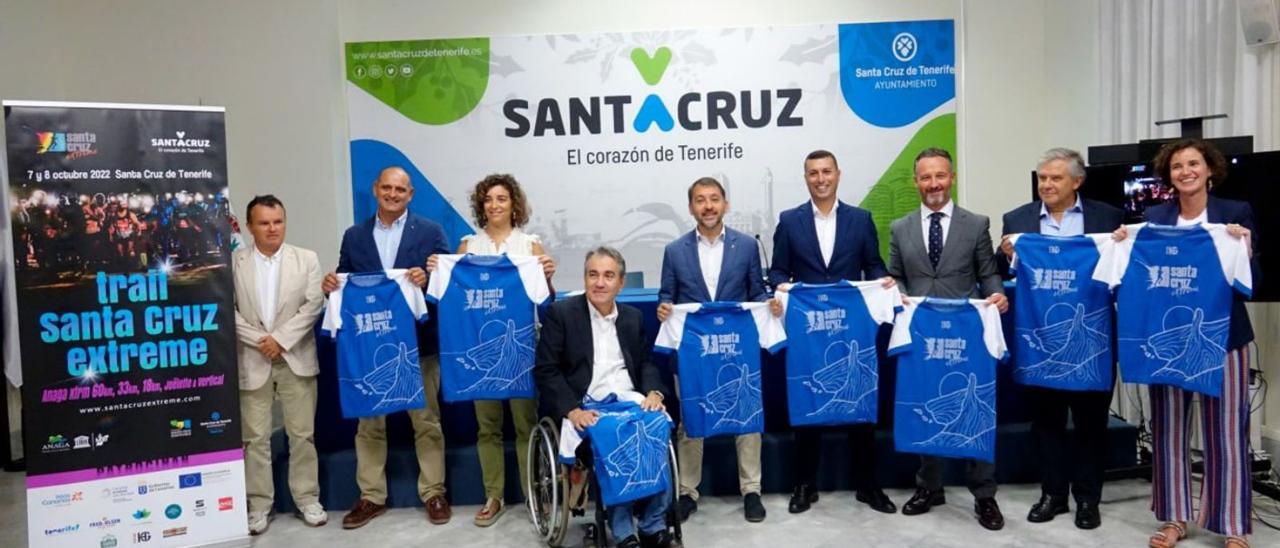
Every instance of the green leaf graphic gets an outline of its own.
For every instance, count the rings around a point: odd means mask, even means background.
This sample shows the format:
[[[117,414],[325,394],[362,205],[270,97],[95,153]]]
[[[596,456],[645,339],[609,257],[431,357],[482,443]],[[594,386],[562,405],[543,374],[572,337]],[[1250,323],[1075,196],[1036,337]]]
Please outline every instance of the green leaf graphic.
[[[490,48],[488,38],[465,38],[457,39],[346,43],[346,76],[349,81],[412,120],[429,125],[443,125],[459,120],[476,107],[486,90],[490,72]]]

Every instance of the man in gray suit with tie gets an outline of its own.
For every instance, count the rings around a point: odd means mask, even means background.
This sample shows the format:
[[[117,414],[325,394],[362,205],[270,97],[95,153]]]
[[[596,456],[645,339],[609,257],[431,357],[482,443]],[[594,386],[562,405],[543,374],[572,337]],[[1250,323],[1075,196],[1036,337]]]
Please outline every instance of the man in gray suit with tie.
[[[920,209],[892,222],[889,271],[905,295],[950,298],[984,298],[1002,313],[1007,312],[1008,304],[994,258],[989,219],[956,206],[950,198],[955,175],[950,154],[940,148],[926,148],[915,158],[915,183],[921,197]],[[994,464],[968,459],[966,481],[975,498],[975,509],[979,523],[988,529],[995,530],[1002,528],[1005,521],[994,498],[997,488],[994,479]],[[946,503],[942,483],[944,459],[924,455],[917,476],[917,491],[903,507],[903,515],[918,515],[929,511],[931,507]]]

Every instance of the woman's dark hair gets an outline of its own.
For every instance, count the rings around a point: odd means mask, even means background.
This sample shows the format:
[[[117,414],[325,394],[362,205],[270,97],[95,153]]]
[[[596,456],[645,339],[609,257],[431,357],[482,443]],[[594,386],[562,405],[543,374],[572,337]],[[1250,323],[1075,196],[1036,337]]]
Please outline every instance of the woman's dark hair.
[[[531,211],[520,185],[511,174],[492,174],[477,183],[471,197],[472,214],[477,225],[482,228],[488,225],[484,207],[485,196],[492,188],[500,186],[508,191],[511,201],[511,222],[513,227],[521,227],[528,222]]]
[[[1227,175],[1227,163],[1222,153],[1213,145],[1200,139],[1186,138],[1168,143],[1161,147],[1153,162],[1158,176],[1164,184],[1172,186],[1171,173],[1172,157],[1177,153],[1188,148],[1193,148],[1200,152],[1210,170],[1209,189],[1215,184],[1223,182]]]

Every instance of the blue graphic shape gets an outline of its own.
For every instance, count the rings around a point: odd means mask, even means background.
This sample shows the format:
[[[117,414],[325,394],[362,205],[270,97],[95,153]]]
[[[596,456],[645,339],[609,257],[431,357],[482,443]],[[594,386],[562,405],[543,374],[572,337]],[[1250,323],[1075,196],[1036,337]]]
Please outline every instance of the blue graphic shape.
[[[400,166],[409,174],[415,190],[413,198],[407,209],[442,225],[451,249],[456,249],[462,237],[475,233],[466,218],[456,210],[423,173],[400,151],[392,145],[377,140],[361,139],[350,142],[354,220],[358,223],[375,215],[377,205],[371,191],[373,183],[383,169],[393,166]]]
[[[535,338],[535,327],[533,323],[517,329],[514,320],[490,321],[481,328],[480,343],[465,351],[465,359],[459,358],[462,366],[484,372],[482,377],[461,392],[496,392],[532,390],[531,372],[534,366]]]
[[[932,20],[903,22],[843,24],[839,26],[840,77],[841,91],[849,108],[861,119],[875,126],[889,128],[901,127],[913,123],[955,97],[955,77],[956,53],[953,20]]]
[[[1031,333],[1022,335],[1029,348],[1048,354],[1041,361],[1020,368],[1019,375],[1049,379],[1069,378],[1076,382],[1088,385],[1104,382],[1102,375],[1104,368],[1109,369],[1110,363],[1098,364],[1098,359],[1109,358],[1110,340],[1110,309],[1103,308],[1087,313],[1083,304],[1070,305],[1059,303],[1045,312],[1044,327],[1033,329]],[[1064,309],[1070,311],[1070,315],[1064,319],[1058,318]]]
[[[1152,376],[1166,375],[1188,381],[1222,370],[1225,364],[1226,352],[1225,346],[1230,324],[1230,316],[1206,322],[1204,310],[1199,308],[1174,307],[1165,314],[1162,324],[1162,330],[1150,336],[1141,348],[1149,359],[1160,360],[1163,364]],[[1185,316],[1188,310],[1192,314],[1190,319],[1176,317]]]
[[[604,458],[604,470],[612,477],[626,480],[617,494],[626,497],[640,490],[648,491],[664,482],[669,473],[668,443],[670,434],[670,422],[662,413],[645,413],[641,420],[623,423],[618,426],[617,432],[618,446]]]
[[[816,371],[804,384],[820,396],[827,396],[826,401],[816,410],[806,415],[810,417],[834,415],[874,416],[874,406],[877,398],[878,374],[875,364],[876,350],[874,346],[859,349],[858,340],[851,340],[847,343],[838,340],[831,343],[825,351],[824,367]]]
[[[730,363],[721,367],[717,375],[718,387],[709,393],[700,404],[708,414],[708,418],[719,415],[712,430],[724,428],[745,427],[763,413],[760,383],[761,373],[757,370],[752,372],[748,365]]]
[[[674,125],[674,120],[661,98],[654,94],[650,94],[645,99],[633,123],[633,128],[640,133],[646,132],[654,123],[664,132],[672,131]]]
[[[368,395],[381,396],[373,409],[378,410],[398,405],[411,404],[422,401],[424,391],[417,348],[409,349],[404,343],[382,344],[376,349],[374,358],[375,368],[359,380],[355,387]]]
[[[961,455],[970,452],[990,453],[994,447],[994,433],[996,426],[996,413],[989,402],[994,401],[994,382],[979,385],[975,374],[952,372],[943,377],[938,386],[938,396],[913,409],[921,421],[932,426],[935,433],[926,440],[915,442],[917,446],[933,448],[944,451],[951,451]],[[963,384],[958,387],[955,383],[958,378]]]

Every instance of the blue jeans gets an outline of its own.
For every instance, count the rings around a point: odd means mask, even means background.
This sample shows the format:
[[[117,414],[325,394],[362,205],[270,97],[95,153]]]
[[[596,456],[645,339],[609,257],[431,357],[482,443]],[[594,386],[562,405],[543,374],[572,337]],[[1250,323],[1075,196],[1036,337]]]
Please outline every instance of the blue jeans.
[[[632,521],[637,507],[640,511],[638,518],[640,534],[651,535],[656,534],[666,529],[665,515],[670,505],[671,499],[670,487],[662,492],[650,497],[611,507],[607,509],[609,524],[615,544],[631,536],[636,534],[636,524]]]

